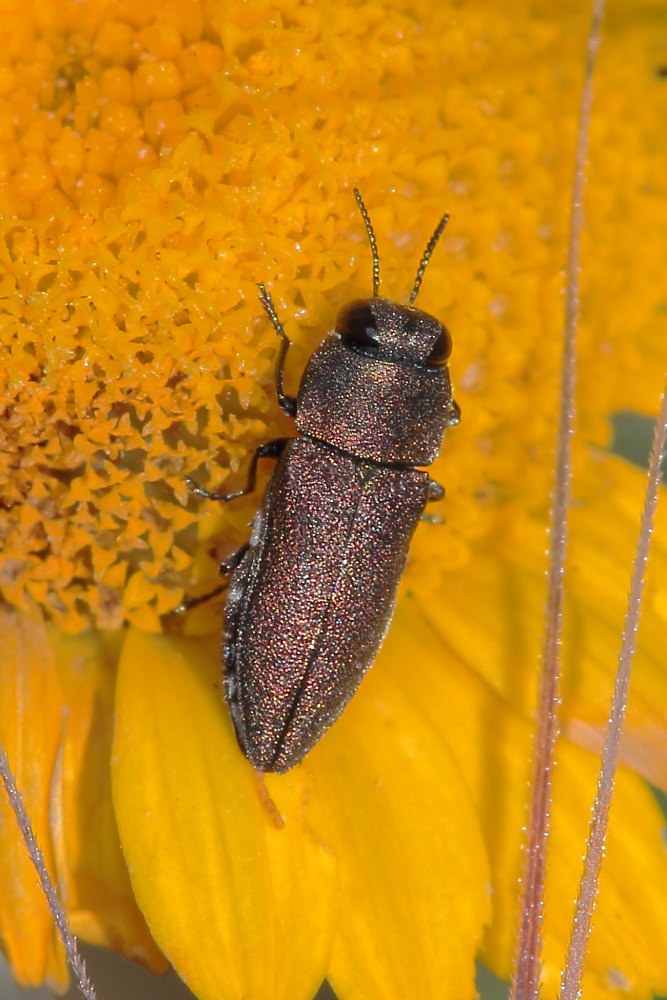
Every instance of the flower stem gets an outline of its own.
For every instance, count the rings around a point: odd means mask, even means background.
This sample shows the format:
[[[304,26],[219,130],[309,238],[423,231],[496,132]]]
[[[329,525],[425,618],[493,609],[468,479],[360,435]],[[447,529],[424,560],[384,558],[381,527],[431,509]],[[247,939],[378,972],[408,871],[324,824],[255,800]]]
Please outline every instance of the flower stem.
[[[580,105],[575,167],[571,195],[566,287],[566,302],[562,359],[555,481],[551,519],[546,618],[543,644],[534,769],[529,817],[519,936],[510,996],[512,1000],[531,1000],[539,995],[547,843],[550,825],[555,747],[558,735],[558,717],[561,666],[559,653],[561,642],[565,563],[567,549],[571,470],[571,444],[574,428],[575,409],[576,335],[579,306],[580,241],[583,219],[583,200],[595,61],[599,46],[604,0],[594,0],[591,25],[588,36],[586,65]]]

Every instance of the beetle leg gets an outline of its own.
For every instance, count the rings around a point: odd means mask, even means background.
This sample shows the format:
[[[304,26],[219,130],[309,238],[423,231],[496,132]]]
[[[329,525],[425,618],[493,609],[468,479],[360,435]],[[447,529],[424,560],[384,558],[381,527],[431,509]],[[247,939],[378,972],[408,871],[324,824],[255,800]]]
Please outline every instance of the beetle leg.
[[[229,576],[242,560],[248,550],[250,543],[247,542],[220,563],[218,572],[220,576]],[[223,586],[227,586],[226,582]]]
[[[228,581],[227,581],[207,593],[196,597],[184,598],[182,602],[173,609],[172,614],[182,614],[203,603],[208,601],[224,591],[228,585]]]
[[[258,459],[263,457],[278,458],[282,451],[288,439],[274,439],[259,446],[254,453],[250,463],[247,482],[243,489],[226,493],[211,492],[199,485],[189,475],[184,478],[192,494],[208,499],[226,502],[248,494],[255,488]]]
[[[439,525],[443,525],[445,523],[445,519],[441,516],[436,514],[428,513],[421,514],[420,521],[426,523]]]
[[[442,500],[445,495],[445,488],[433,479],[429,478],[428,483],[428,490],[427,503]]]
[[[176,607],[172,613],[177,614],[181,614],[199,605],[208,601],[224,591],[230,584],[228,578],[225,582],[205,594],[196,597],[186,598]],[[225,560],[219,565],[219,574],[222,576],[230,576],[233,571],[240,562],[248,549],[250,543],[246,543],[234,552]]]
[[[296,397],[286,395],[283,390],[284,368],[286,356],[291,343],[278,316],[270,294],[261,282],[258,286],[260,291],[259,298],[275,330],[281,338],[281,344],[276,363],[276,388],[279,405],[284,412],[291,416],[295,416],[297,405]]]
[[[456,426],[460,423],[461,415],[461,410],[459,405],[452,398],[451,404],[445,418],[445,426],[448,427]]]
[[[443,499],[445,495],[445,490],[443,486],[429,477],[428,484],[428,493],[426,502],[429,503]],[[435,524],[443,524],[444,520],[439,514],[423,513],[420,518],[420,521]]]

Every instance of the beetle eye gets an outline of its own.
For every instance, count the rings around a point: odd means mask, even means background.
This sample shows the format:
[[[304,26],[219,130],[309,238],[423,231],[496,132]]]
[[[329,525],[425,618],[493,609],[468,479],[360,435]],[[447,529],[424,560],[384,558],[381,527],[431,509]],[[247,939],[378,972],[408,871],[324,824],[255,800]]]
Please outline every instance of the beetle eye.
[[[429,354],[425,360],[426,365],[437,366],[444,364],[450,356],[452,349],[452,339],[446,327],[442,326],[437,338]]]
[[[336,329],[345,345],[366,354],[376,354],[379,349],[379,345],[376,338],[377,332],[376,320],[367,301],[357,301],[349,304],[342,309],[337,318]]]

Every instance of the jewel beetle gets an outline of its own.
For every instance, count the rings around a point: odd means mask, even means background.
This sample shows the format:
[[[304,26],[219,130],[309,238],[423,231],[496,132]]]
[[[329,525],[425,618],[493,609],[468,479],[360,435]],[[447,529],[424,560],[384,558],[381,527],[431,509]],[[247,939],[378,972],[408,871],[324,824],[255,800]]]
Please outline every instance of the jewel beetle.
[[[215,593],[227,588],[223,644],[224,687],[239,745],[250,763],[260,771],[282,773],[299,763],[345,708],[373,662],[388,627],[412,535],[428,501],[442,499],[445,490],[422,469],[437,457],[445,429],[459,422],[460,411],[453,399],[447,362],[453,345],[445,325],[414,306],[428,262],[449,218],[443,215],[423,253],[407,306],[379,296],[379,259],[373,227],[359,191],[353,191],[367,232],[373,259],[373,297],[351,302],[341,309],[333,329],[310,357],[295,397],[284,394],[284,366],[290,343],[266,287],[259,285],[261,302],[281,342],[276,365],[276,390],[281,409],[294,418],[298,437],[270,441],[258,447],[251,460],[246,487],[231,493],[210,493],[188,478],[190,489],[198,495],[226,502],[254,490],[258,460],[269,456],[277,461],[261,507],[254,519],[250,540],[220,567],[227,580]]]

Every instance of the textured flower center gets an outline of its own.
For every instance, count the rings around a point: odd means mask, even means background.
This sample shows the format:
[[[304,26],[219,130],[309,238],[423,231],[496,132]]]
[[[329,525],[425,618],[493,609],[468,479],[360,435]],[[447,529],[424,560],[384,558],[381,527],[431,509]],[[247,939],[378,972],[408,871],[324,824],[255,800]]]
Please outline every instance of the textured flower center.
[[[0,68],[0,254],[1,535],[0,593],[13,604],[36,600],[68,632],[90,624],[115,627],[125,618],[152,629],[187,589],[214,581],[216,560],[243,541],[256,498],[219,510],[189,498],[182,476],[233,488],[243,479],[248,454],[262,439],[290,431],[276,407],[272,382],[277,340],[257,303],[256,282],[267,282],[295,346],[288,362],[288,383],[295,385],[303,364],[345,301],[371,292],[370,256],[350,188],[360,185],[374,221],[383,267],[382,293],[404,302],[426,239],[445,207],[453,214],[449,232],[428,269],[418,304],[446,322],[455,340],[451,374],[464,415],[432,473],[447,486],[446,524],[420,527],[413,560],[424,562],[436,547],[440,565],[454,570],[514,503],[542,511],[547,501],[554,421],[562,256],[573,137],[572,125],[582,57],[570,23],[533,20],[520,3],[512,19],[467,5],[433,12],[430,3],[324,6],[244,4],[224,11],[200,2],[67,4],[43,0],[27,18],[17,4],[3,16],[4,62]],[[645,247],[667,229],[653,198],[634,202],[632,223],[619,214],[619,173],[654,194],[662,166],[643,86],[665,99],[625,56],[600,74],[610,96],[597,115],[597,163],[589,216],[599,242],[587,260],[595,295],[614,294],[613,316],[591,321],[582,338],[581,359],[597,374],[584,400],[582,447],[606,439],[605,418],[622,377],[642,364],[628,335],[651,315],[658,284]],[[639,156],[617,156],[629,107]]]

